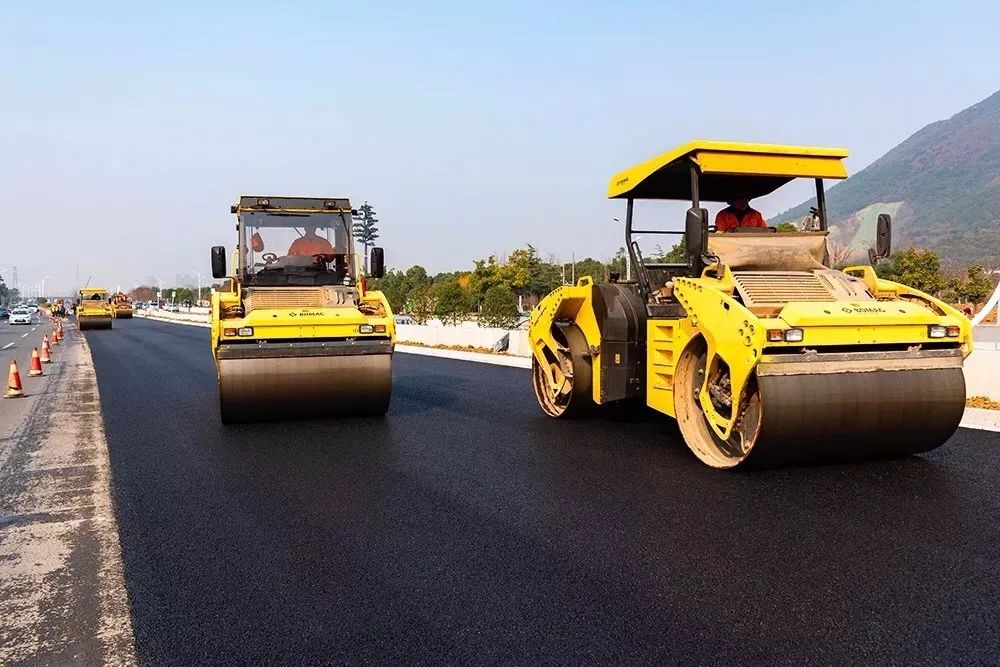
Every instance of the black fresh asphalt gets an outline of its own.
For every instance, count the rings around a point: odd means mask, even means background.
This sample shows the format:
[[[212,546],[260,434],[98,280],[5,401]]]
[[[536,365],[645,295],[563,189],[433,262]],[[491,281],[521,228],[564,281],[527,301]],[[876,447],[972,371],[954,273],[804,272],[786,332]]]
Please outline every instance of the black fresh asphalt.
[[[400,354],[395,357],[395,393],[388,418],[223,427],[218,420],[215,378],[206,329],[132,319],[86,334],[96,366],[112,462],[113,484],[138,655],[144,664],[283,663],[579,664],[584,663],[997,663],[1000,651],[1000,434],[961,430],[947,445],[928,455],[890,462],[736,473],[709,470],[688,453],[669,419],[554,421],[539,414],[524,370]]]

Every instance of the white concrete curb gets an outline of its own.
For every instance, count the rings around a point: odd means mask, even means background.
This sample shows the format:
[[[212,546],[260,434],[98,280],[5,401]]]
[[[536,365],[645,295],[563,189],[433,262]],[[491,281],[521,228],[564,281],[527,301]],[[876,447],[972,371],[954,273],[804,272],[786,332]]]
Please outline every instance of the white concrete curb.
[[[527,369],[531,369],[531,359],[523,357],[443,349],[409,345],[397,343],[395,348],[397,352],[466,361]]]
[[[198,326],[208,328],[212,327],[211,326],[210,322],[202,320],[186,319],[179,317],[135,313],[134,316],[138,318],[143,318],[172,323],[193,326]]]
[[[1000,432],[1000,410],[994,410],[966,407],[959,427],[998,432]]]

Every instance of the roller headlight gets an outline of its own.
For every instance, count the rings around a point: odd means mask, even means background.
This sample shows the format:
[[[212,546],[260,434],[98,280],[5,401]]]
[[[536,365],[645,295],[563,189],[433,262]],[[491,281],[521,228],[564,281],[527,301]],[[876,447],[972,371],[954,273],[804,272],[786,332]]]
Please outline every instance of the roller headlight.
[[[928,328],[928,336],[931,338],[944,338],[947,334],[947,330],[945,326],[939,325],[930,325]]]
[[[767,331],[767,338],[769,342],[802,342],[804,337],[803,330],[798,328],[791,328],[789,329],[771,329]]]

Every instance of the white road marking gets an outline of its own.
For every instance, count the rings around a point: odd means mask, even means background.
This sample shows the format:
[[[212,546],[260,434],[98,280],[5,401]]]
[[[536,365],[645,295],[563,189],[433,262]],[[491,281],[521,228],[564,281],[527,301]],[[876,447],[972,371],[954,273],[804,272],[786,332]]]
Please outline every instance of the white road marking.
[[[22,338],[26,338],[29,334],[31,332],[27,332],[29,333],[26,333],[21,336]]]
[[[2,348],[0,348],[0,350],[6,350],[12,347],[13,347],[14,343],[12,342],[10,343],[9,343]]]

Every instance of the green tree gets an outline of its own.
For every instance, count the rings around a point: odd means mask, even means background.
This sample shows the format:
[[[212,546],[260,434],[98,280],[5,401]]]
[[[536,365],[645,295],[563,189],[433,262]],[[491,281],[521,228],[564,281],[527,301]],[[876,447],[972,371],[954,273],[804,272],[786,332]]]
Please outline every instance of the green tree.
[[[500,285],[493,285],[486,293],[480,310],[478,322],[480,326],[510,329],[516,324],[519,316],[517,299],[514,293],[509,289]]]
[[[354,237],[357,242],[362,244],[364,251],[364,272],[368,273],[368,255],[369,247],[374,245],[375,240],[379,237],[378,222],[373,206],[366,200],[363,205],[358,209],[358,215],[354,217],[353,228]]]
[[[412,265],[405,273],[408,288],[411,289],[419,284],[429,286],[432,282],[427,273],[426,269],[419,265]]]
[[[407,294],[405,305],[406,313],[413,319],[416,324],[425,324],[434,313],[435,307],[434,299],[429,286],[424,283],[418,283],[411,288]]]
[[[968,267],[967,272],[967,279],[963,281],[957,281],[957,285],[955,285],[955,292],[961,301],[978,305],[985,302],[993,290],[993,285],[990,278],[981,265],[973,265]]]
[[[686,263],[686,248],[683,240],[673,245],[669,252],[663,253],[659,246],[655,247],[657,251],[655,261],[662,263],[668,263],[681,264]]]
[[[577,261],[575,267],[575,276],[577,280],[585,276],[590,276],[597,284],[602,284],[607,282],[607,266],[599,260],[590,257]]]
[[[196,299],[197,295],[196,290],[186,287],[179,287],[165,288],[163,293],[166,300],[169,301],[172,293],[174,295],[173,302],[181,305],[185,302],[190,300],[193,303]]]
[[[406,304],[406,298],[408,293],[409,287],[406,274],[398,270],[389,270],[383,278],[370,281],[371,290],[381,291],[385,296],[388,301],[393,312],[397,313],[402,311]]]
[[[880,276],[930,294],[935,294],[947,286],[947,282],[941,274],[940,269],[940,260],[937,254],[930,250],[911,247],[890,256],[890,261],[884,268],[880,267],[876,270]]]
[[[795,232],[799,231],[797,226],[792,222],[785,221],[778,224],[775,230],[779,233]]]
[[[609,263],[609,272],[614,272],[618,274],[621,280],[624,280],[627,274],[627,265],[628,257],[626,249],[624,247],[620,247],[612,258]]]
[[[456,324],[464,319],[471,309],[469,298],[465,290],[458,284],[457,280],[449,280],[435,284],[432,288],[434,303],[434,314],[445,324]]]
[[[511,275],[517,277],[516,281],[512,279],[512,287],[519,288],[521,293],[533,296],[543,296],[557,287],[562,283],[562,269],[554,263],[545,261],[539,257],[535,248],[529,244],[523,248],[519,248],[512,251],[504,267]]]

